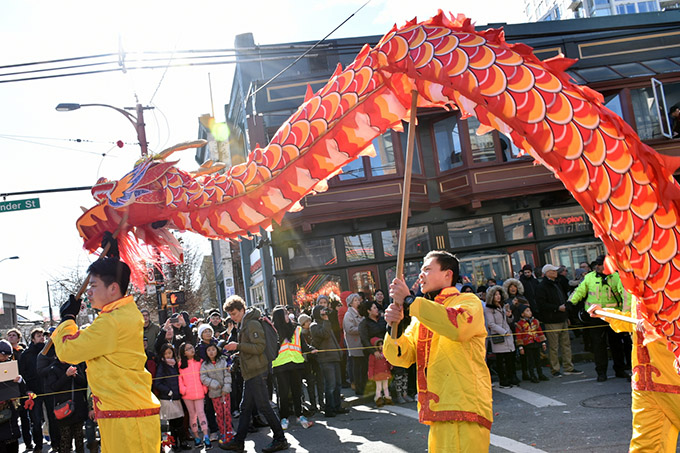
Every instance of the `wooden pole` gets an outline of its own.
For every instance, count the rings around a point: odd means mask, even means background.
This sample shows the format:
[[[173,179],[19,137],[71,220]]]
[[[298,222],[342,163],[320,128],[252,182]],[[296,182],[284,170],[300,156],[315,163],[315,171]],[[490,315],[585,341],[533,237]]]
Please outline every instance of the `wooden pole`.
[[[416,128],[416,116],[418,92],[412,89],[412,94],[411,107],[407,140],[407,149],[404,164],[404,173],[403,192],[401,212],[401,217],[396,268],[396,278],[403,278],[407,227],[408,222],[410,195],[411,180]],[[398,327],[396,323],[391,326],[391,337],[396,340]]]
[[[601,316],[619,320],[621,321],[628,322],[633,324],[637,324],[638,320],[634,318],[614,313],[611,313],[604,310],[594,310],[594,313]]]
[[[77,300],[79,300],[89,284],[90,276],[89,272],[81,285],[75,298]],[[118,227],[112,236],[115,240],[117,238],[127,221],[129,213],[126,212]],[[41,352],[42,355],[46,355],[50,349],[53,345],[53,341],[51,336],[48,341],[43,348]],[[98,260],[103,259],[106,255],[110,249],[112,243],[110,241],[103,249]]]

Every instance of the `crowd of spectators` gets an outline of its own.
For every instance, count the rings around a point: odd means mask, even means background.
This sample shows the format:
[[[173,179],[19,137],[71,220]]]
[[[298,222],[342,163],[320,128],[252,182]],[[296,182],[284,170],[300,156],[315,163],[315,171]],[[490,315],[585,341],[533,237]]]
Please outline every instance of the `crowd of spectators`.
[[[142,309],[147,370],[154,376],[153,391],[161,401],[161,417],[167,445],[174,451],[216,443],[224,450],[242,451],[246,435],[263,426],[272,426],[274,439],[266,451],[277,451],[288,447],[284,432],[294,423],[308,429],[317,415],[330,418],[347,413],[340,389],[351,388],[358,397],[372,396],[376,406],[412,402],[416,397],[415,370],[391,366],[381,351],[387,327],[383,314],[390,302],[382,290],[377,290],[370,298],[362,293],[342,292],[339,298],[320,294],[314,303],[302,308],[277,306],[270,315],[249,307],[236,295],[227,300],[222,310],[212,309],[202,320],[185,312],[172,314],[161,327],[153,322],[151,312]],[[607,306],[625,304],[626,297],[617,275],[605,275],[602,256],[590,264],[581,262],[570,280],[566,267],[547,264],[539,270],[526,264],[518,275],[501,281],[489,277],[484,285],[458,284],[459,291],[477,293],[483,308],[488,335],[488,366],[504,389],[528,381],[535,383],[565,374],[579,374],[572,361],[571,336],[580,332],[572,328],[582,324],[601,327],[581,336],[595,357],[599,381],[606,380],[607,346],[612,349],[616,376],[630,379],[630,348],[626,349],[626,339],[598,320],[586,316],[589,303]],[[69,452],[74,444],[77,452],[99,451],[90,395],[81,389],[87,388],[86,365],[62,363],[52,349],[47,356],[39,355],[50,332],[36,327],[25,345],[20,331],[12,328],[0,342],[0,361],[18,360],[20,393],[38,395],[28,410],[16,400],[0,402],[0,442],[11,446],[10,452],[21,437],[28,450],[42,451],[44,442],[50,442],[55,451]],[[73,405],[70,415],[58,420],[54,411],[68,401]],[[274,334],[279,353],[268,359],[266,350],[270,335]],[[9,415],[7,424],[2,419],[5,409]]]

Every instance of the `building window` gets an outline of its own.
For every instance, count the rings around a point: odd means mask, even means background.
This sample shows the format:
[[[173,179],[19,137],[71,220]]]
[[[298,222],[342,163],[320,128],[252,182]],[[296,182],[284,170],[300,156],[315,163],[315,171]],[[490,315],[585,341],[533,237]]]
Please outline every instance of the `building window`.
[[[630,90],[635,118],[637,133],[642,140],[659,139],[663,137],[664,133],[668,134],[668,123],[673,127],[673,119],[667,116],[671,113],[665,110],[680,102],[680,83],[666,84],[661,84],[657,82],[657,94],[655,98],[653,87],[648,87]],[[661,102],[665,100],[666,108],[657,102]],[[662,95],[664,99],[657,99],[661,97]],[[660,121],[664,122],[663,126]]]
[[[605,254],[605,250],[603,244],[598,241],[594,242],[568,243],[561,243],[546,249],[546,262],[556,265],[564,265],[572,276],[574,269],[579,267],[580,263],[585,262],[589,264],[599,256]]]
[[[579,206],[573,206],[569,207],[549,209],[542,210],[540,214],[543,227],[543,233],[547,236],[588,232],[592,230],[591,224],[583,209]]]
[[[412,174],[422,174],[420,163],[420,154],[417,137],[416,137],[414,141],[414,149],[412,165]],[[399,133],[399,136],[402,149],[402,156],[405,162],[407,150],[407,132],[402,132],[404,133]],[[404,127],[405,131],[409,130],[408,129],[408,123]]]
[[[492,217],[484,217],[452,222],[447,223],[448,232],[450,244],[452,248],[466,247],[491,243],[495,243],[495,232]]]
[[[337,263],[337,259],[335,246],[335,242],[333,238],[325,238],[327,239],[306,240],[302,240],[293,245],[288,247],[288,254],[289,264],[291,269],[311,268],[317,268],[335,264]]]
[[[517,250],[512,252],[510,256],[511,260],[511,264],[513,275],[516,275],[520,273],[523,266],[529,264],[534,269],[536,265],[534,259],[534,253],[530,250]]]
[[[511,138],[499,132],[498,134],[502,153],[503,161],[505,162],[517,159],[524,156],[520,156],[522,149],[516,146],[511,139]],[[528,153],[524,155],[529,156]]]
[[[338,178],[342,181],[360,179],[365,178],[366,174],[364,168],[363,157],[359,157],[354,160],[348,163],[342,167],[342,173],[338,174]]]
[[[613,112],[620,117],[623,118],[623,112],[621,100],[619,92],[614,94],[611,94],[604,97],[604,105]]]
[[[395,174],[397,173],[394,154],[391,131],[389,130],[383,134],[375,139],[374,139],[372,143],[376,153],[376,156],[370,158],[370,167],[372,176],[379,176]]]
[[[406,245],[405,254],[424,254],[430,249],[429,242],[428,226],[419,226],[417,227],[408,227],[406,235]],[[397,256],[398,250],[398,246],[399,230],[389,230],[381,233],[383,247],[384,253],[386,257],[392,257]]]
[[[435,122],[433,126],[439,166],[439,170],[443,172],[463,164],[462,155],[462,149],[456,116],[451,116]]]
[[[350,236],[344,236],[344,247],[347,261],[352,262],[375,259],[375,254],[371,234],[360,234],[362,235]]]
[[[410,288],[417,282],[421,269],[423,262],[422,260],[417,260],[413,261],[404,261],[404,278],[407,285]],[[385,274],[388,285],[396,278],[396,266],[391,266],[385,270]]]
[[[502,221],[505,240],[510,241],[529,239],[534,237],[530,212],[523,212],[507,215],[502,215]]]
[[[341,279],[338,275],[326,273],[319,273],[317,274],[307,275],[298,279],[294,283],[295,291],[294,296],[294,300],[297,306],[302,307],[306,307],[314,303],[319,295],[325,295],[329,296],[332,294],[339,296],[341,292]]]
[[[470,139],[473,163],[479,163],[495,161],[496,159],[496,155],[493,134],[490,132],[480,136],[476,132],[480,125],[480,123],[474,116],[467,119],[469,137]]]
[[[509,255],[503,251],[485,251],[485,252],[469,254],[458,254],[461,276],[463,283],[471,283],[476,286],[486,284],[487,279],[492,278],[496,280],[498,284],[502,284],[502,281],[512,276]]]

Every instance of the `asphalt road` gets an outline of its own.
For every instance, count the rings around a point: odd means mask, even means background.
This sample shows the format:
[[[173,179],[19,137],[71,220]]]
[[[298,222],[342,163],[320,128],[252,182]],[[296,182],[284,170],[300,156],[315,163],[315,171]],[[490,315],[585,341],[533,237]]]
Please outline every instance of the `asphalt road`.
[[[614,378],[611,370],[609,381],[597,383],[593,362],[576,364],[585,374],[567,376],[536,384],[524,382],[518,387],[507,389],[494,388],[494,419],[490,452],[538,453],[545,452],[626,452],[631,435],[630,384],[625,379]],[[290,452],[360,452],[381,453],[406,452],[411,453],[426,452],[428,427],[417,422],[416,403],[376,408],[370,399],[347,397],[352,409],[349,414],[327,419],[320,416],[312,417],[316,424],[308,429],[292,423],[286,433],[291,446]],[[259,452],[271,439],[268,428],[261,428],[258,433],[250,434],[246,442],[246,452]],[[216,445],[207,451],[222,451]]]

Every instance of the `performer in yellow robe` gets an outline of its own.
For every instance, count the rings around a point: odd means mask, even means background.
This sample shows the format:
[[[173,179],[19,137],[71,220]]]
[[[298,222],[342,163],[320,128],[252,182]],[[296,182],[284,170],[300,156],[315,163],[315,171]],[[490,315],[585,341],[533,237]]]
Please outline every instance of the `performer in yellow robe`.
[[[629,452],[656,452],[667,453],[676,452],[680,427],[680,377],[675,370],[673,365],[675,357],[672,352],[668,350],[666,341],[661,337],[654,338],[645,345],[645,337],[640,328],[636,329],[636,324],[605,317],[615,332],[629,332],[633,334],[632,368],[633,374],[631,379],[632,391],[633,432]],[[590,316],[602,317],[593,313],[594,309],[631,316],[635,319],[643,319],[638,312],[641,302],[633,298],[632,305],[632,312],[623,312],[609,308],[603,309],[596,305],[589,307]]]
[[[144,453],[157,453],[161,450],[160,433],[159,402],[151,391],[151,376],[144,366],[146,359],[143,343],[143,318],[132,296],[122,297],[129,284],[130,271],[127,265],[114,258],[104,258],[93,263],[88,270],[90,274],[90,286],[87,293],[93,307],[102,311],[87,329],[79,330],[74,318],[80,308],[80,303],[72,296],[61,308],[62,322],[52,334],[57,356],[60,360],[70,363],[86,362],[88,382],[92,392],[96,419],[99,425],[103,453],[137,452]]]
[[[385,318],[390,324],[402,321],[404,310],[414,317],[404,332],[394,341],[388,332],[385,338],[383,351],[389,362],[395,366],[408,367],[415,362],[417,368],[419,422],[430,425],[428,447],[429,453],[442,452],[450,453],[488,451],[493,414],[491,382],[489,371],[485,361],[487,332],[485,327],[482,301],[473,294],[462,294],[452,285],[458,278],[458,260],[448,252],[434,251],[425,257],[419,280],[424,297],[412,297],[404,281],[398,278],[393,281],[390,287],[390,294],[395,301],[386,311]]]

